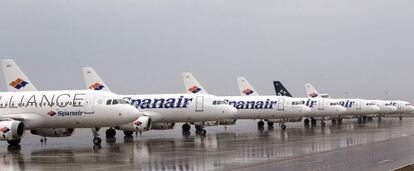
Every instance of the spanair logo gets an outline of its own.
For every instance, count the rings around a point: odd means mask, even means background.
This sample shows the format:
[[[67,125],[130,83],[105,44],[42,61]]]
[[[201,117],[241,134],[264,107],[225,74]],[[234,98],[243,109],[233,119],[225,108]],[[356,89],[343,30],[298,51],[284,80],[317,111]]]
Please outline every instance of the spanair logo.
[[[250,89],[247,89],[242,92],[246,95],[252,95],[250,94],[254,93],[254,91]]]
[[[194,86],[190,88],[187,90],[195,94],[196,93],[197,93],[202,90],[202,89],[196,86]]]
[[[315,93],[310,93],[309,96],[313,98],[317,97],[319,95]]]
[[[6,133],[10,131],[10,129],[6,127],[2,127],[4,128],[0,128],[0,131],[4,133]]]
[[[89,88],[90,89],[97,90],[101,90],[105,87],[104,86],[98,83],[96,83],[92,84]]]
[[[57,112],[51,111],[46,114],[52,117],[57,114],[55,113]]]
[[[16,80],[11,82],[9,85],[17,89],[20,89],[24,87],[28,84],[30,84],[22,79],[19,78],[17,79]]]

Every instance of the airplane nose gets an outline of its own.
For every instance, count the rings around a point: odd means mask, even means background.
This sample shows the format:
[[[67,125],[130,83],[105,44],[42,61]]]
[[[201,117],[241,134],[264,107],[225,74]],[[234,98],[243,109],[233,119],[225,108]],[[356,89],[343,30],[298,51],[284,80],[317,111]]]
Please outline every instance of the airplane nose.
[[[304,114],[310,113],[312,111],[310,107],[309,109],[309,107],[305,105],[301,105],[300,108],[300,112]]]
[[[380,112],[380,108],[377,106],[370,106],[372,107],[371,110],[373,112]]]
[[[409,106],[409,110],[408,108],[409,112],[414,112],[414,106]]]
[[[394,106],[389,106],[385,107],[385,112],[387,113],[391,113],[397,111],[397,108]]]
[[[223,113],[231,115],[235,115],[237,113],[237,109],[232,106],[228,105],[224,105]]]
[[[132,122],[136,120],[138,118],[144,114],[142,113],[136,108],[128,104],[123,105],[122,106],[124,109],[124,113],[122,114],[126,121],[127,120],[129,121],[127,122]]]

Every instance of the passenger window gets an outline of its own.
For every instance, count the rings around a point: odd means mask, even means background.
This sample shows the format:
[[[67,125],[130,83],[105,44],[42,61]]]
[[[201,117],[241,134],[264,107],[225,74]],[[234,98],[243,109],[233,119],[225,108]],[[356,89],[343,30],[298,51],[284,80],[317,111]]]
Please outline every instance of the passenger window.
[[[113,100],[107,100],[106,105],[111,105],[112,101]]]

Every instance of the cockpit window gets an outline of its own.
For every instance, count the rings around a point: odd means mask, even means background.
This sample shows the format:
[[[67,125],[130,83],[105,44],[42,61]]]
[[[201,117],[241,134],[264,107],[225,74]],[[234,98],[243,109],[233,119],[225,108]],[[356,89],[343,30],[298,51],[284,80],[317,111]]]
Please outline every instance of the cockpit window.
[[[112,99],[108,100],[107,99],[106,105],[111,105],[112,101]]]
[[[115,99],[112,101],[112,105],[115,105],[119,103],[119,101]]]
[[[412,104],[409,103],[405,104],[405,106],[412,106],[410,105]]]
[[[216,105],[227,104],[228,101],[222,100],[215,100],[214,102],[213,100],[213,105]]]
[[[331,101],[330,106],[336,106],[340,105],[339,102],[332,102]]]
[[[304,104],[304,101],[294,101],[290,104],[295,105],[300,105]]]

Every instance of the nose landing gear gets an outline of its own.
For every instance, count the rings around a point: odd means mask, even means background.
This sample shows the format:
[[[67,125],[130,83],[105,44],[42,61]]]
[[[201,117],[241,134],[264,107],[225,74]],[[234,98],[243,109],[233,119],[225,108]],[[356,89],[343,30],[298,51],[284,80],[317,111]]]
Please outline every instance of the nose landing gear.
[[[93,139],[93,143],[98,146],[100,146],[100,145],[102,141],[102,140],[103,139],[99,138],[99,134],[98,133],[100,128],[92,128],[92,132],[94,137]]]

